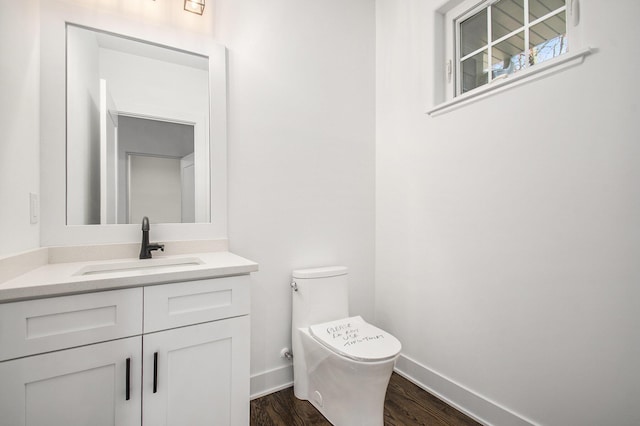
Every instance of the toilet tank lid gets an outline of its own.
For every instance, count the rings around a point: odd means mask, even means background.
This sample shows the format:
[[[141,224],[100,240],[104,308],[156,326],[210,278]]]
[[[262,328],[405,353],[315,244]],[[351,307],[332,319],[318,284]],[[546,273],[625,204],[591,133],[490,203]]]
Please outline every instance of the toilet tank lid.
[[[348,273],[348,268],[344,266],[332,266],[326,267],[294,270],[292,273],[293,278],[323,278],[335,276],[344,275]]]

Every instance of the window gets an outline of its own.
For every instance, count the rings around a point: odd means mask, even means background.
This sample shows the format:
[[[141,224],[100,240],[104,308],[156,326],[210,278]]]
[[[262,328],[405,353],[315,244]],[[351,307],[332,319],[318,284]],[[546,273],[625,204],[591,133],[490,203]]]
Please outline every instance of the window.
[[[426,112],[433,116],[492,95],[503,90],[508,86],[512,87],[532,81],[541,76],[582,63],[593,50],[582,45],[579,26],[579,0],[448,0],[436,13],[436,40],[442,40],[440,56],[435,58],[436,75],[443,77],[435,79],[433,107]]]
[[[583,44],[582,34],[583,30],[579,25],[580,17],[580,0],[448,0],[435,12],[434,27],[435,47],[433,57],[434,72],[432,105],[425,112],[433,117],[541,78],[581,64],[595,49]]]
[[[482,5],[461,16],[455,20],[456,39],[456,95],[462,94],[498,79],[505,78],[511,74],[566,53],[568,48],[566,10],[565,0],[500,0],[487,5]]]
[[[533,66],[568,52],[566,8],[565,0],[500,0],[488,6],[484,5],[474,9],[458,18],[455,23],[456,37],[456,95],[462,94],[498,79],[504,78],[527,67]]]

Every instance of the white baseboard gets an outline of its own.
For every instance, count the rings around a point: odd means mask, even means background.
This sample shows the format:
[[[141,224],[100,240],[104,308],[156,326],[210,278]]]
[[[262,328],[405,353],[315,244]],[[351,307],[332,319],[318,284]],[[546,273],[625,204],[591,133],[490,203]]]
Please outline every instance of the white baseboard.
[[[402,376],[475,420],[487,426],[500,426],[504,425],[515,426],[533,426],[535,423],[470,390],[448,378],[436,372],[408,357],[401,355],[396,362],[395,371]]]
[[[270,370],[251,376],[250,383],[250,399],[255,399],[278,391],[293,386],[293,367],[292,364]]]

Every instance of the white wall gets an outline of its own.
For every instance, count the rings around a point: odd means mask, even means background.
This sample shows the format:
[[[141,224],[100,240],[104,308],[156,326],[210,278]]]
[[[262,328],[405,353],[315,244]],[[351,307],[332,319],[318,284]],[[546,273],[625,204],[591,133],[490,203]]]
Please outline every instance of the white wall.
[[[465,389],[534,423],[552,425],[640,424],[640,332],[640,198],[639,89],[637,83],[640,3],[633,0],[612,2],[581,0],[584,42],[599,49],[581,65],[432,119],[423,113],[433,97],[434,13],[445,2],[416,0],[377,0],[376,237],[376,316],[379,323],[403,341],[403,354],[424,367],[423,377],[439,378],[426,384],[464,406]],[[491,422],[491,410],[476,413]]]
[[[29,192],[39,194],[39,97],[39,45],[38,0],[28,0],[24,2],[0,1],[0,27],[2,34],[0,40],[0,127],[2,131],[0,143],[0,231],[0,256],[36,248],[39,246],[39,224],[31,225],[29,215]]]
[[[290,345],[290,274],[292,269],[343,263],[351,268],[351,311],[373,320],[374,196],[374,79],[375,8],[373,0],[328,0],[320,2],[308,0],[218,0],[216,4],[215,35],[229,50],[229,237],[232,251],[261,263],[252,288],[252,375],[289,365],[279,357],[280,348]]]
[[[206,127],[207,112],[209,108],[209,95],[208,72],[205,70],[104,48],[99,48],[100,77],[107,80],[109,89],[119,111],[134,112],[148,115],[167,114],[161,118],[173,118],[188,115],[204,119]]]

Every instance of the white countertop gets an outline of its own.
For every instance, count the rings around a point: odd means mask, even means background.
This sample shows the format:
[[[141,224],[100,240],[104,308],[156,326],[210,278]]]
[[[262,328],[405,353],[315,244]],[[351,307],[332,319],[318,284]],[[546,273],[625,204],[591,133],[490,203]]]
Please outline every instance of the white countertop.
[[[139,262],[143,264],[148,260],[126,259],[98,260],[90,261],[46,264],[9,280],[0,283],[0,303],[21,300],[56,296],[68,294],[136,287],[182,281],[197,280],[250,273],[258,270],[258,264],[227,251],[195,253],[167,256],[155,256],[150,264],[154,262],[162,263],[163,259],[173,261],[197,259],[201,264],[177,265],[165,265],[156,269],[147,268],[112,271],[105,271],[88,275],[81,275],[82,271],[97,267],[107,267],[111,264],[117,264]]]

